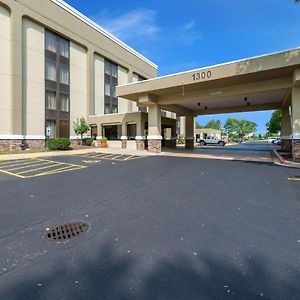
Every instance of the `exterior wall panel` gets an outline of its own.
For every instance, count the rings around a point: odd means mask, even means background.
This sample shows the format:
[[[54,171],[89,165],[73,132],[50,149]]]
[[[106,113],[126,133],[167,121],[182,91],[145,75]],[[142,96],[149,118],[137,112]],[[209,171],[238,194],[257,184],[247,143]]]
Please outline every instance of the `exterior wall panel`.
[[[119,66],[118,69],[118,85],[128,84],[128,71],[124,68]],[[118,100],[118,112],[120,113],[124,113],[128,112],[128,100],[127,100],[123,98],[119,97]]]
[[[26,136],[30,136],[37,139],[44,138],[45,132],[45,56],[45,36],[43,27],[27,19],[23,19],[23,134]]]
[[[73,122],[77,119],[83,117],[87,120],[88,89],[87,76],[88,76],[87,55],[86,49],[72,42],[70,44],[70,135],[73,136],[75,135],[73,128]]]
[[[95,111],[95,115],[103,115],[104,113],[104,58],[98,55],[95,55],[94,61],[95,65],[95,82],[94,87],[95,85],[95,91],[94,95],[95,95],[94,103]]]
[[[10,116],[11,102],[11,67],[10,63],[11,59],[11,34],[10,17],[10,13],[7,9],[0,5],[0,50],[0,88],[0,118],[1,122],[0,131],[0,137],[6,135],[11,134],[11,120]]]

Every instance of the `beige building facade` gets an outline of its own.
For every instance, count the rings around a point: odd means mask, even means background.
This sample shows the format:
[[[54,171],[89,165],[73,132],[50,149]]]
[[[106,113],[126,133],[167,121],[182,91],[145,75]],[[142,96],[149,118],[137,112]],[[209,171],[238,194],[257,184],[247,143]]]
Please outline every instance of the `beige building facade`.
[[[157,77],[157,66],[146,58],[61,0],[0,0],[0,109],[0,150],[34,148],[43,148],[48,137],[68,137],[75,141],[77,137],[73,129],[73,122],[83,116],[92,127],[93,136],[98,139],[105,135],[111,144],[117,147],[127,147],[127,139],[130,147],[144,148],[148,127],[148,118],[147,109],[138,107],[136,103],[116,95],[116,86]],[[163,129],[176,127],[175,114],[161,111]]]

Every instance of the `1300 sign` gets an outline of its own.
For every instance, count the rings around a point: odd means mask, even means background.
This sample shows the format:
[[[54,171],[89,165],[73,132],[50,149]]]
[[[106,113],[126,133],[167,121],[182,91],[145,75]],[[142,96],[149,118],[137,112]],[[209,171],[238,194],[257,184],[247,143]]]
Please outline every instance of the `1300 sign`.
[[[196,73],[192,75],[193,79],[193,80],[197,81],[195,80],[201,80],[210,79],[212,75],[211,71],[205,71],[207,72],[202,72]]]

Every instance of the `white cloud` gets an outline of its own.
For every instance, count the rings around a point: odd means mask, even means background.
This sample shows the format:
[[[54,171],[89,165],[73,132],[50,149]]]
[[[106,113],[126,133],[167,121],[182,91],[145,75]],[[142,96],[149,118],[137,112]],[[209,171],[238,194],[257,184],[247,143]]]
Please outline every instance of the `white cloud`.
[[[153,10],[141,8],[129,12],[123,15],[115,17],[111,15],[110,16],[107,12],[103,12],[99,15],[93,18],[94,20],[107,30],[123,40],[128,41],[152,37],[161,30],[156,23],[156,12]]]
[[[191,20],[183,25],[179,30],[178,39],[179,42],[186,46],[190,46],[200,39],[202,39],[202,35],[196,30],[196,24],[195,20]]]

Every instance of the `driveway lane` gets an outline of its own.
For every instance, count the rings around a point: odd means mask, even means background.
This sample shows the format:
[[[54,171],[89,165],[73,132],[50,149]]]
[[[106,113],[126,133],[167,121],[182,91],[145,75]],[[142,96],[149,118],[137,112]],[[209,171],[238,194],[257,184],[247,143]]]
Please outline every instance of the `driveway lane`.
[[[297,299],[299,294],[299,249],[298,241],[300,234],[298,184],[286,180],[290,173],[300,175],[300,170],[292,170],[267,164],[166,157],[150,157],[134,161],[118,163],[106,162],[78,172],[50,176],[26,181],[8,179],[5,183],[10,192],[1,197],[1,205],[8,211],[16,210],[19,215],[12,216],[11,225],[17,232],[0,240],[0,264],[8,256],[10,271],[1,276],[0,289],[1,299],[100,299],[132,299]],[[42,241],[41,236],[45,227],[76,219],[91,222],[92,230],[82,239],[64,246],[56,246]],[[21,198],[22,194],[36,196],[33,198]],[[32,225],[48,217],[48,221]],[[30,226],[23,232],[20,228]],[[1,234],[11,232],[11,228]],[[0,182],[2,190],[4,183]],[[18,226],[14,225],[20,219]]]

